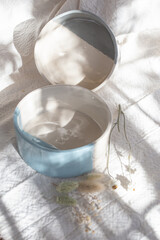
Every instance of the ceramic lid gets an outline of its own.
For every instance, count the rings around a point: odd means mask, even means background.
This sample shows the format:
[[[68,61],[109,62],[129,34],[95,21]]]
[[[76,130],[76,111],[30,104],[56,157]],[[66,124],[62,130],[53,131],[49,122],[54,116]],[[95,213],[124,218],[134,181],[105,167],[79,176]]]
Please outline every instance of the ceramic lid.
[[[61,84],[78,85],[94,91],[103,86],[113,71],[117,61],[117,47],[114,35],[106,24],[98,17],[90,12],[74,10],[75,11],[69,11],[57,16],[48,22],[41,31],[36,43],[34,53],[36,65],[41,75],[45,77],[51,84]]]

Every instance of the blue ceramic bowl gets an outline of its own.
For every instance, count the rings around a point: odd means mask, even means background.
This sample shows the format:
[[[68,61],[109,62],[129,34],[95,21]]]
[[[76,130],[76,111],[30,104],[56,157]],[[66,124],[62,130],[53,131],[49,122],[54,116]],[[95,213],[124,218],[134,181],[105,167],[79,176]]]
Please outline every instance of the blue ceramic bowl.
[[[105,156],[107,148],[108,137],[111,126],[111,113],[105,102],[98,96],[94,93],[84,88],[78,86],[60,85],[50,86],[38,89],[30,93],[22,99],[16,108],[14,114],[14,123],[18,145],[19,152],[24,161],[30,166],[38,172],[51,177],[56,177],[65,178],[78,176],[91,171],[94,169],[99,170],[103,170],[106,165],[106,160]],[[59,142],[59,134],[63,136],[62,142],[59,143],[58,148],[56,145],[56,138]],[[71,145],[66,145],[68,149],[64,149],[64,142],[70,143],[70,136],[72,141]],[[86,121],[78,122],[81,115],[86,117]],[[99,126],[100,132],[96,130]],[[63,148],[59,149],[62,143]],[[44,138],[44,136],[49,136],[49,138]],[[94,135],[96,131],[98,135]],[[94,127],[95,131],[91,128]],[[65,131],[69,134],[68,136]]]

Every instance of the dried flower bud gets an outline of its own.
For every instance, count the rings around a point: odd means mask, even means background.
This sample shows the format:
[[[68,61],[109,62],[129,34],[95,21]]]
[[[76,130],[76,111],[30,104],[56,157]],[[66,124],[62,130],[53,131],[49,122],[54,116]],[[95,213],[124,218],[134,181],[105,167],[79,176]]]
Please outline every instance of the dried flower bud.
[[[72,198],[67,195],[63,195],[61,196],[57,196],[56,202],[62,205],[71,206],[75,206],[76,204],[76,200]]]
[[[85,180],[80,182],[79,181],[79,185],[78,190],[81,192],[89,193],[100,192],[104,190],[105,186],[101,183],[89,180]]]
[[[118,188],[118,186],[117,185],[113,185],[112,188],[113,190],[114,188],[114,190]]]
[[[57,191],[61,193],[68,193],[76,189],[77,187],[78,189],[78,182],[74,181],[69,181],[67,182],[61,182],[56,188]]]
[[[87,180],[100,180],[104,178],[104,174],[103,173],[99,173],[93,172],[94,173],[89,173],[87,176]]]

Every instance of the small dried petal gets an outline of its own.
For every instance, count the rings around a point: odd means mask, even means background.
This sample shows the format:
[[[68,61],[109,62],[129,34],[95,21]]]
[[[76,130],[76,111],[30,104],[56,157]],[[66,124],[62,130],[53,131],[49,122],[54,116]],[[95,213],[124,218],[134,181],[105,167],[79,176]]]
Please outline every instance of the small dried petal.
[[[102,209],[100,205],[96,204],[97,209],[101,210]]]
[[[91,229],[87,224],[86,226],[86,230],[92,231],[91,230]]]
[[[82,224],[83,222],[83,220],[81,219],[76,220],[78,221],[78,224]]]
[[[112,188],[113,190],[114,188],[114,190],[118,188],[118,186],[117,185],[113,185]]]
[[[91,220],[90,216],[86,216],[86,221],[88,222],[92,221]]]

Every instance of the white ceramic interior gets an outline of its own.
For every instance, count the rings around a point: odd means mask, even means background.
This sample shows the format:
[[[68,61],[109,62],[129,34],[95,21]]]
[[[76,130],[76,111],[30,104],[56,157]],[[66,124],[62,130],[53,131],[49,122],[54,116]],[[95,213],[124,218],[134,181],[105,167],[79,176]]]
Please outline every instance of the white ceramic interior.
[[[26,96],[23,100],[19,103],[18,108],[21,114],[21,126],[24,131],[27,132],[33,136],[38,138],[51,145],[63,150],[70,149],[83,146],[94,142],[102,136],[110,125],[111,123],[111,116],[109,110],[107,106],[97,95],[90,91],[86,89],[77,86],[62,86],[58,85],[56,86],[49,86],[35,91]]]

